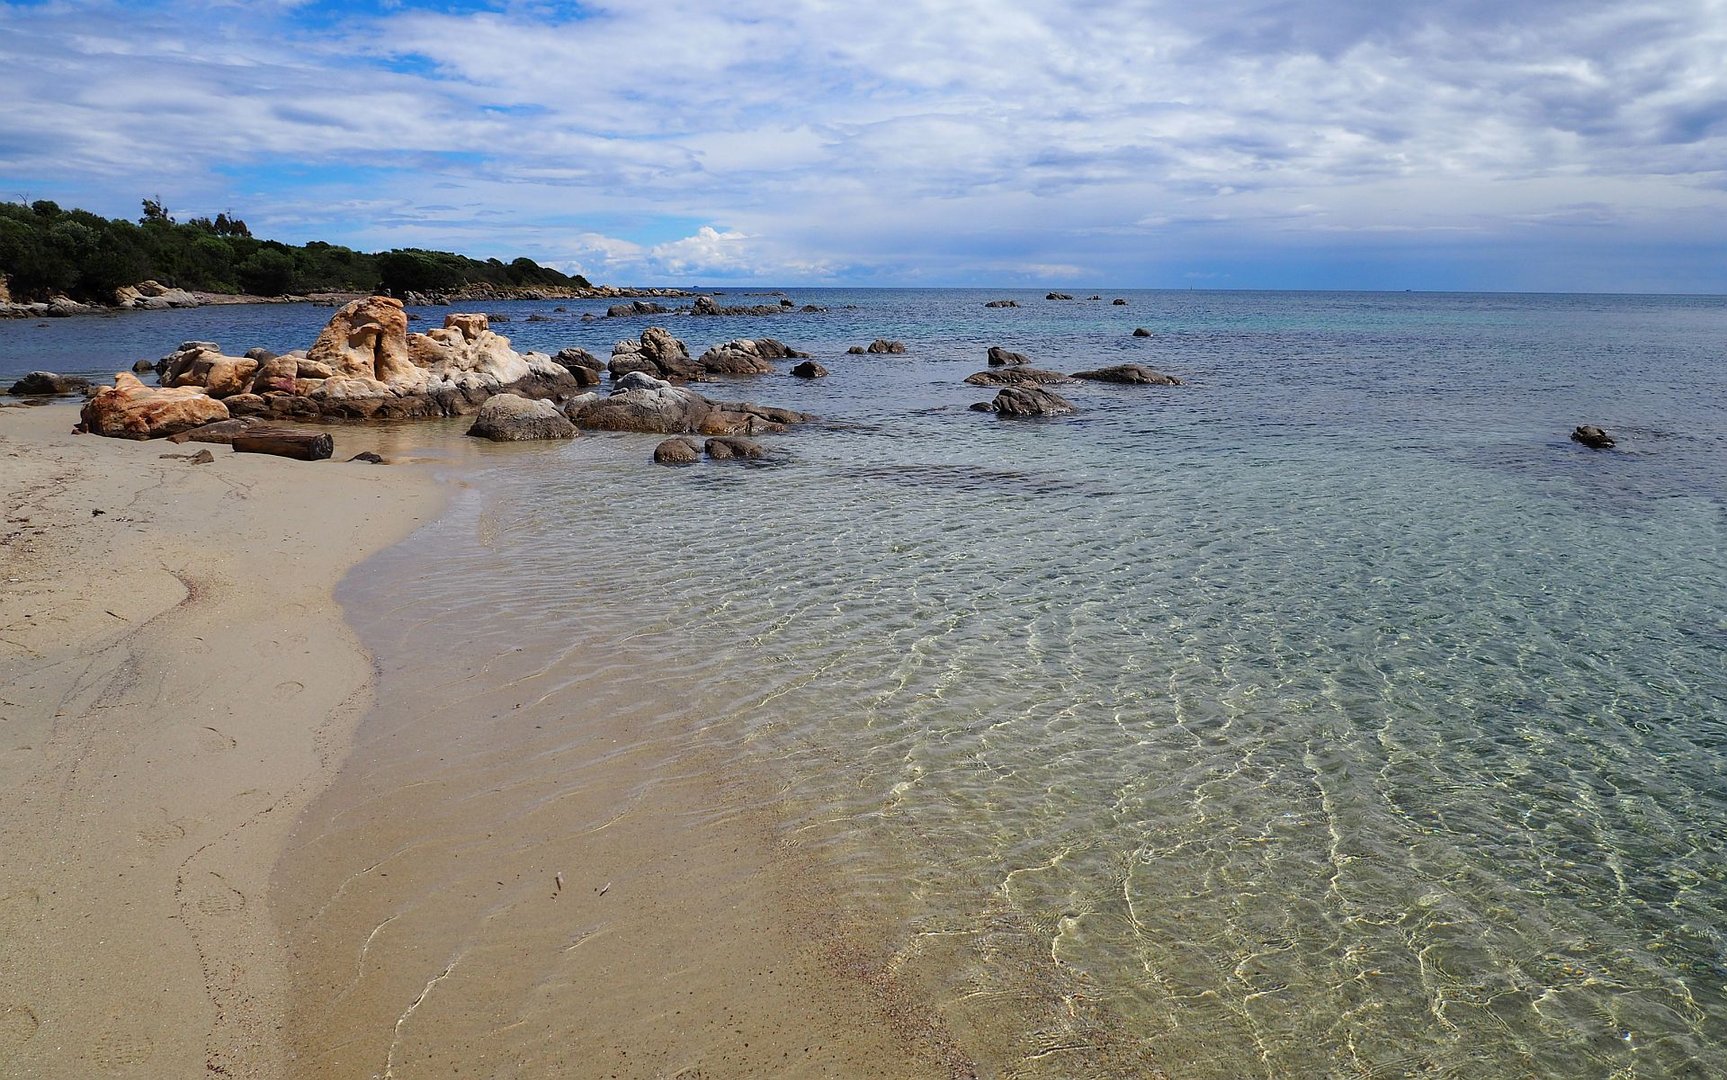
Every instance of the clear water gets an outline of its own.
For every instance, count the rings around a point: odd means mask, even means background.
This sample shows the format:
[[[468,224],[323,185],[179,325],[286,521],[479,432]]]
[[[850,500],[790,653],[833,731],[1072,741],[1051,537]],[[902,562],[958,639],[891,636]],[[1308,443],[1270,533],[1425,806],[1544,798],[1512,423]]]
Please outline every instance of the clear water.
[[[765,466],[665,470],[647,463],[651,438],[590,437],[566,445],[500,448],[481,469],[476,494],[351,588],[387,589],[422,632],[563,671],[578,702],[584,680],[639,683],[686,706],[665,722],[787,777],[787,833],[841,869],[858,906],[894,911],[909,965],[950,1016],[1012,1009],[1005,934],[1032,943],[1077,1011],[1147,1049],[1171,1076],[1712,1077],[1727,1072],[1727,299],[1673,297],[1105,292],[1103,301],[1045,302],[1040,293],[790,291],[825,315],[581,322],[549,305],[498,305],[521,349],[579,344],[605,356],[611,341],[659,320],[699,349],[732,336],[773,335],[814,353],[834,374],[811,384],[773,375],[717,389],[808,410],[829,422],[767,439],[777,455]],[[319,309],[207,309],[156,320],[164,334],[146,348],[130,319],[0,327],[3,370],[52,366],[41,357],[96,355],[106,326],[141,357],[212,335],[234,349],[304,345],[329,312]],[[999,343],[1060,370],[1138,359],[1188,380],[1183,388],[1075,387],[1080,414],[1053,422],[1008,422],[966,410],[989,394],[960,382]],[[1013,1075],[1084,1075],[1056,1038],[1000,1070]],[[1608,454],[1586,451],[1565,438],[1575,423],[1599,423],[1622,439]],[[907,356],[845,357],[843,348],[881,336],[904,340]],[[992,296],[1017,296],[1022,309],[984,310]],[[442,573],[418,577],[415,560],[440,559]]]

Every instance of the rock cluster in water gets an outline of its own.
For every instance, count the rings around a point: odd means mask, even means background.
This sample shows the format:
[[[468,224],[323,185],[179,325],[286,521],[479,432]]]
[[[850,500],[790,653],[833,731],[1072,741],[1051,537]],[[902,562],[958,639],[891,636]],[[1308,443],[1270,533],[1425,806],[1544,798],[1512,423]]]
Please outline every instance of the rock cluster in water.
[[[517,353],[483,314],[448,314],[441,328],[409,334],[402,302],[384,296],[353,300],[336,313],[308,350],[278,356],[261,349],[232,357],[210,342],[187,342],[154,365],[161,386],[148,388],[133,374],[122,374],[84,405],[82,428],[95,434],[137,438],[165,436],[236,417],[307,420],[419,419],[480,413],[470,434],[501,440],[571,437],[577,425],[605,430],[736,436],[776,430],[809,418],[801,413],[745,402],[714,402],[673,384],[721,374],[756,374],[774,370],[771,360],[806,355],[773,339],[729,341],[692,361],[684,344],[662,328],[649,328],[636,342],[619,342],[609,365],[615,388],[609,397],[582,390],[601,383],[600,362],[583,349],[565,349],[555,358],[537,352]]]

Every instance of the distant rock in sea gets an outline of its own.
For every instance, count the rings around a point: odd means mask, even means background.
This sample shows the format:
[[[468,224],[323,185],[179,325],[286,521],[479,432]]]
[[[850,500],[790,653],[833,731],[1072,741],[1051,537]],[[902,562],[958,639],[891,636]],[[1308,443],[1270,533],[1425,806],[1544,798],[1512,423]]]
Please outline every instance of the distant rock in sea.
[[[1073,379],[1125,384],[1154,385],[1182,385],[1181,380],[1138,364],[1129,363],[1092,370],[1073,372]]]
[[[1575,428],[1571,434],[1570,439],[1592,449],[1613,449],[1616,445],[1616,440],[1602,429],[1593,425],[1582,425]]]
[[[973,404],[972,409],[978,411],[993,411],[1003,418],[1030,418],[1071,414],[1077,411],[1070,402],[1053,392],[1034,386],[1010,387],[1000,390],[992,402]]]

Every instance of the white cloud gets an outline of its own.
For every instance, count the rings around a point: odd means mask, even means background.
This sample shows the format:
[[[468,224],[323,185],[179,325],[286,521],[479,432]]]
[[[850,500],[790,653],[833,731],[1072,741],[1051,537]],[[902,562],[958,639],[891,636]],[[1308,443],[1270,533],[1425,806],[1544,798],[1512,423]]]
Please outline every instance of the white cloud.
[[[1727,0],[1533,0],[1519,5],[1447,0],[1416,6],[1348,0],[1239,0],[1210,4],[1106,0],[1064,7],[1019,0],[917,0],[891,5],[813,0],[739,0],[721,5],[655,0],[587,3],[582,19],[554,19],[541,4],[465,16],[402,8],[322,26],[295,5],[100,3],[0,6],[0,94],[17,105],[0,116],[0,184],[103,194],[112,213],[144,190],[242,208],[251,222],[276,220],[374,246],[409,241],[581,264],[599,275],[851,275],[866,280],[1009,275],[1029,266],[1084,279],[1143,272],[1148,258],[1133,240],[1157,229],[1163,266],[1205,256],[1192,231],[1287,254],[1290,233],[1366,238],[1385,233],[1466,233],[1488,239],[1552,227],[1575,237],[1580,205],[1599,230],[1726,239]],[[717,223],[665,242],[662,219]],[[368,222],[352,209],[319,217],[316,204],[382,207]],[[316,174],[296,187],[292,167]]]

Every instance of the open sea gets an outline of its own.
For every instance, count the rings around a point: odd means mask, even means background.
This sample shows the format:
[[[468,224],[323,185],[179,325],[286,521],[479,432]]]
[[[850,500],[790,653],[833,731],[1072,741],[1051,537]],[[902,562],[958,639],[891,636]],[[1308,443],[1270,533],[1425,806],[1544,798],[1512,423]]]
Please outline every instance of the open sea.
[[[778,374],[697,388],[816,413],[822,421],[761,439],[774,453],[760,465],[652,466],[650,435],[482,448],[447,516],[351,576],[342,593],[391,684],[392,655],[410,647],[499,657],[497,679],[532,677],[579,724],[593,684],[681,705],[658,720],[668,763],[691,747],[781,779],[784,837],[835,871],[842,901],[887,919],[904,964],[991,1076],[1102,1076],[1086,1040],[1140,1046],[1175,1080],[1353,1076],[1703,1078],[1727,1075],[1727,297],[1132,291],[1061,303],[1038,291],[786,289],[789,299],[828,310],[767,317],[580,319],[604,302],[496,303],[518,350],[581,345],[605,360],[614,341],[665,324],[697,353],[729,338],[772,336],[811,353],[833,373],[810,384]],[[331,310],[296,304],[0,323],[0,380],[34,369],[106,375],[192,339],[281,351],[308,345]],[[995,393],[963,384],[997,344],[1061,372],[1133,360],[1181,377],[1184,387],[1063,386],[1078,416],[1014,422],[967,409]],[[1617,436],[1617,450],[1594,453],[1566,439],[1584,422]],[[846,356],[878,336],[904,341],[906,355]],[[1061,1024],[1026,985],[1055,988]],[[778,302],[734,290],[723,304]]]

